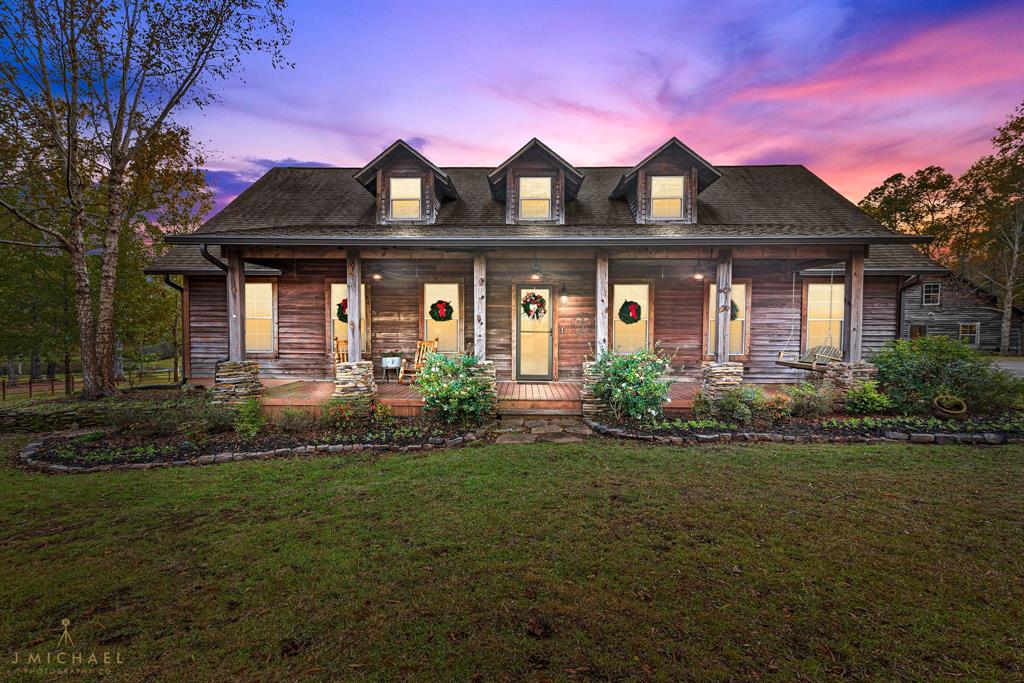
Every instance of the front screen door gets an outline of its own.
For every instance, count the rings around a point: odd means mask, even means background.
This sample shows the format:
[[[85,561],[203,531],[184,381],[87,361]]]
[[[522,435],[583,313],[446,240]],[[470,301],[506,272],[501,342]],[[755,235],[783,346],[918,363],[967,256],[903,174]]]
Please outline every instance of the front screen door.
[[[517,379],[530,380],[551,380],[553,376],[553,331],[552,288],[548,286],[536,286],[520,285],[516,287],[517,327],[517,337],[516,370]]]

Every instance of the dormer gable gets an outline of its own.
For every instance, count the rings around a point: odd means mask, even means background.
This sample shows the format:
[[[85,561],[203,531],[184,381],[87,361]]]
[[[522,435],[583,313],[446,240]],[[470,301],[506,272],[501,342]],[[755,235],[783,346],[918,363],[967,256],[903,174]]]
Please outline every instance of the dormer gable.
[[[447,173],[434,164],[403,140],[399,139],[352,176],[377,199],[376,217],[379,224],[398,223],[431,224],[435,222],[440,205],[444,201],[459,198],[453,182]]]
[[[554,152],[537,138],[533,138],[508,159],[489,173],[487,177],[492,197],[506,203],[506,223],[550,223],[561,224],[565,222],[565,203],[574,200],[584,180],[583,173]]]
[[[621,176],[612,193],[610,198],[626,200],[637,223],[679,222],[684,223],[696,223],[697,195],[721,177],[721,173],[677,138],[673,137]]]

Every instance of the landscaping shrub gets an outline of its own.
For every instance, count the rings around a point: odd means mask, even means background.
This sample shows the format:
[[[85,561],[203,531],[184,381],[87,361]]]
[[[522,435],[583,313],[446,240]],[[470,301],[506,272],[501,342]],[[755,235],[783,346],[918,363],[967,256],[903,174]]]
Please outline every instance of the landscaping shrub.
[[[355,417],[354,412],[350,404],[340,399],[331,399],[322,407],[319,421],[321,425],[329,429],[337,431],[346,431],[353,427],[357,421]]]
[[[760,387],[747,385],[738,387],[725,392],[716,400],[712,401],[703,393],[698,396],[694,403],[694,416],[700,420],[715,420],[750,425],[766,426],[790,415],[790,401],[786,395],[769,395]]]
[[[963,343],[941,336],[927,336],[912,340],[897,340],[889,342],[870,359],[878,368],[878,381],[883,392],[891,399],[894,409],[902,413],[926,413],[936,395],[950,393],[964,400],[971,412],[990,412],[1021,407],[1024,397],[1024,382],[997,367],[994,362]]]
[[[316,424],[316,420],[309,412],[299,409],[285,408],[275,424],[279,431],[286,433],[301,433],[311,430]]]
[[[471,355],[459,355],[451,357],[440,354],[430,354],[423,368],[416,376],[415,386],[423,398],[425,411],[440,421],[450,424],[479,424],[490,411],[496,399],[494,388],[487,378],[476,372],[477,358]]]
[[[595,361],[592,372],[598,377],[592,389],[596,397],[605,404],[616,419],[649,422],[662,414],[663,405],[669,396],[669,383],[661,378],[668,366],[668,361],[654,350],[643,349],[629,354],[617,354],[606,351]]]
[[[892,409],[892,401],[884,394],[878,390],[878,381],[868,380],[857,383],[847,394],[845,398],[845,409],[851,413],[882,413]]]
[[[785,386],[783,390],[789,399],[789,410],[791,415],[795,417],[804,417],[811,418],[820,417],[831,413],[833,409],[833,391],[831,387],[823,382],[802,382],[798,384]]]
[[[244,438],[253,438],[259,434],[265,426],[266,422],[262,416],[260,402],[255,398],[250,398],[238,407],[234,422],[235,432]]]

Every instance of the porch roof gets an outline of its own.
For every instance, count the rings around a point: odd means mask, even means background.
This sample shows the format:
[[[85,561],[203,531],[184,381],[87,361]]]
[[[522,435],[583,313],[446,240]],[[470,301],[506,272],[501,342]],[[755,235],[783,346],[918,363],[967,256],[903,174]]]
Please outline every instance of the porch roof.
[[[215,266],[202,256],[200,246],[175,246],[168,252],[157,258],[144,269],[145,274],[223,275],[223,271]],[[245,262],[245,274],[252,277],[261,276],[274,276],[281,275],[281,270],[253,263]],[[221,258],[221,251],[219,246],[213,245],[208,248],[212,257]]]
[[[934,261],[927,255],[914,246],[907,244],[885,244],[871,247],[864,264],[865,274],[882,275],[904,275],[946,274],[951,271]],[[827,266],[803,270],[800,274],[810,276],[826,276],[843,273],[845,269],[845,264],[838,263]]]
[[[443,203],[433,225],[376,224],[374,200],[354,178],[357,168],[273,168],[193,234],[168,236],[167,242],[180,244],[401,245],[475,246],[521,244],[530,246],[642,244],[647,245],[809,243],[886,243],[928,241],[920,237],[896,234],[883,227],[803,166],[720,166],[721,178],[698,196],[697,223],[636,224],[626,201],[608,196],[628,167],[580,168],[585,178],[575,199],[566,203],[565,225],[529,224],[506,225],[504,203],[492,198],[488,178],[489,168],[451,168],[443,169],[459,189],[460,199]]]

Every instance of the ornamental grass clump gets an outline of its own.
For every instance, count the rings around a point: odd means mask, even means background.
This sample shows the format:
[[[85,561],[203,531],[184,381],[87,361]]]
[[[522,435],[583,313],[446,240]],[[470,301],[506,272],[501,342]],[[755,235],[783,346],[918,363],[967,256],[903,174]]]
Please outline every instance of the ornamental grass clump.
[[[669,394],[669,382],[662,379],[669,362],[655,350],[643,349],[632,353],[618,354],[606,351],[595,361],[592,371],[598,378],[593,387],[594,394],[608,409],[616,419],[638,422],[649,422],[659,418]]]
[[[1024,403],[1024,382],[996,366],[994,362],[967,345],[943,336],[928,336],[910,340],[897,340],[889,342],[869,360],[877,367],[879,387],[891,400],[895,411],[906,414],[924,414],[929,412],[935,397],[941,394],[953,394],[965,402],[970,412],[993,412],[1021,408]]]
[[[491,411],[496,401],[495,388],[488,378],[478,371],[478,358],[464,354],[451,357],[436,353],[428,356],[423,368],[417,375],[414,384],[424,401],[424,410],[434,418],[447,424],[468,425],[480,424]]]

